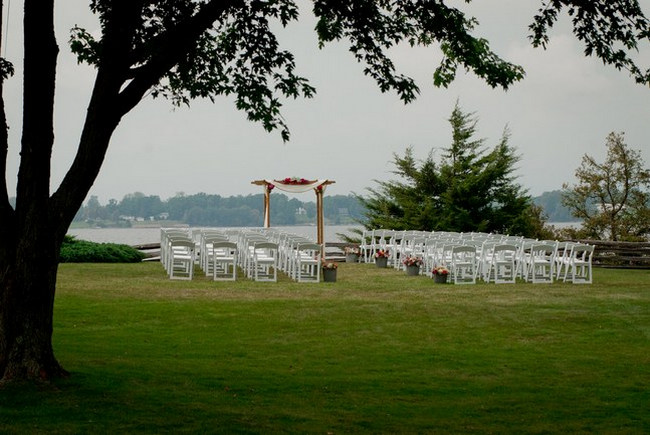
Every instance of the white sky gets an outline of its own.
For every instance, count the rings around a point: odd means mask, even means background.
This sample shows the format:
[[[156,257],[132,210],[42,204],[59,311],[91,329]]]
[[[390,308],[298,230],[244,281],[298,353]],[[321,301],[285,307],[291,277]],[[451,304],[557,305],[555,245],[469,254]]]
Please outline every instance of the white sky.
[[[193,194],[201,192],[225,196],[261,193],[261,188],[249,184],[254,179],[291,177],[328,178],[337,182],[328,188],[328,194],[364,193],[366,187],[376,187],[374,180],[393,178],[392,153],[402,154],[411,145],[417,157],[425,158],[431,149],[449,146],[452,134],[447,120],[457,99],[464,111],[475,111],[479,119],[478,133],[490,147],[498,142],[506,124],[512,133],[510,141],[522,156],[518,169],[519,181],[533,195],[561,188],[563,182],[573,182],[573,175],[585,152],[603,161],[606,135],[612,131],[625,131],[627,145],[641,151],[647,167],[650,163],[650,88],[635,84],[628,74],[603,65],[599,60],[582,56],[583,48],[571,34],[566,16],[554,31],[547,51],[530,47],[526,32],[540,0],[493,0],[488,3],[475,2],[470,8],[481,24],[475,33],[490,40],[492,48],[504,58],[525,68],[527,77],[508,91],[493,89],[464,70],[447,90],[432,86],[432,73],[440,58],[438,49],[400,47],[392,51],[399,71],[416,78],[422,93],[414,103],[404,106],[395,94],[382,94],[341,42],[318,51],[309,4],[300,0],[302,19],[281,32],[281,43],[295,54],[299,74],[308,77],[319,92],[313,100],[286,101],[283,112],[292,132],[290,143],[283,143],[278,132],[268,133],[258,124],[247,121],[244,113],[236,110],[231,99],[219,98],[215,104],[198,100],[189,108],[174,109],[166,100],[145,100],[126,116],[114,135],[105,163],[89,195],[97,195],[102,203],[137,191],[167,199],[178,193]],[[52,166],[52,190],[57,187],[74,156],[94,76],[93,68],[77,64],[67,45],[70,28],[77,23],[96,33],[99,25],[90,14],[85,0],[57,1],[57,35],[61,51],[58,65],[55,144]],[[10,149],[7,178],[10,197],[15,194],[21,122],[21,45],[22,2],[13,2],[10,13],[5,56],[16,65],[17,73],[6,85],[5,98],[10,126]],[[645,68],[650,64],[650,48],[647,43],[639,55]],[[647,16],[650,12],[650,0],[639,0]],[[459,8],[468,9],[464,2],[458,1]]]

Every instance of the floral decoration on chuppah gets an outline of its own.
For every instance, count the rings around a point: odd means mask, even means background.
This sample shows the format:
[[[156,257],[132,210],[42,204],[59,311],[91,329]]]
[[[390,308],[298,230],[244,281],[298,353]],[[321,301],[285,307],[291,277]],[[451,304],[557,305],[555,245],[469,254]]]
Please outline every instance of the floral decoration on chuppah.
[[[288,177],[280,181],[285,184],[296,185],[303,185],[313,183],[313,181],[298,177]]]

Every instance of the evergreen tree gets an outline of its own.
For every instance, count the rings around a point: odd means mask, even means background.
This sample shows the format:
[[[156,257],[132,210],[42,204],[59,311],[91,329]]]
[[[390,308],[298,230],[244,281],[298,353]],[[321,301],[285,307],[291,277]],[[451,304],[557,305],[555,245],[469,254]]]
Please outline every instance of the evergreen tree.
[[[441,158],[436,158],[436,150],[432,150],[424,161],[419,162],[414,158],[412,148],[408,147],[403,157],[394,154],[395,173],[401,180],[378,181],[379,188],[369,188],[370,196],[358,198],[367,209],[366,220],[362,223],[368,228],[379,228],[432,230],[497,232],[532,236],[540,227],[540,214],[531,212],[531,198],[515,181],[514,170],[519,158],[513,147],[509,145],[509,134],[506,128],[499,143],[490,151],[484,145],[484,139],[475,139],[477,119],[474,113],[464,113],[457,103],[449,119],[452,129],[452,144],[441,153]]]

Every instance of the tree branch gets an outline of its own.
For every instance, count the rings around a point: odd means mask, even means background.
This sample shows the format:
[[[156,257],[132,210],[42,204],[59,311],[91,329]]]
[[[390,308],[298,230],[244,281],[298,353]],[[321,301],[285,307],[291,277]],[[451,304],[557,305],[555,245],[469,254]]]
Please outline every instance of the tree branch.
[[[204,32],[210,28],[218,18],[231,8],[239,4],[242,0],[211,1],[203,5],[197,13],[171,27],[154,40],[154,45],[149,47],[153,54],[147,62],[136,69],[131,68],[138,58],[134,54],[134,33],[141,17],[142,4],[140,0],[136,2],[113,2],[122,8],[106,12],[112,14],[105,29],[97,76],[77,154],[71,167],[52,199],[63,222],[71,221],[94,182],[103,163],[110,139],[121,118],[138,104],[149,90],[158,83],[165,74],[177,64]]]
[[[120,110],[125,114],[141,101],[142,97],[157,84],[169,70],[182,60],[191,47],[195,45],[203,33],[212,27],[214,23],[230,9],[244,4],[241,0],[213,0],[203,5],[195,15],[171,28],[155,40],[155,44],[152,48],[153,55],[145,64],[132,71],[133,79],[120,94]]]

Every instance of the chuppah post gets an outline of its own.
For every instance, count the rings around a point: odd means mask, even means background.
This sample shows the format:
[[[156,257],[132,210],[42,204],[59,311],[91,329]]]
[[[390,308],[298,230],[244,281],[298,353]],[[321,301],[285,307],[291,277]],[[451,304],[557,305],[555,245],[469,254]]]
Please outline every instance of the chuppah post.
[[[270,198],[271,188],[267,185],[265,189],[264,204],[264,228],[270,228]]]
[[[321,255],[324,259],[325,244],[324,243],[324,235],[323,204],[323,190],[322,185],[315,188],[316,195],[317,217],[317,243],[321,245]]]

